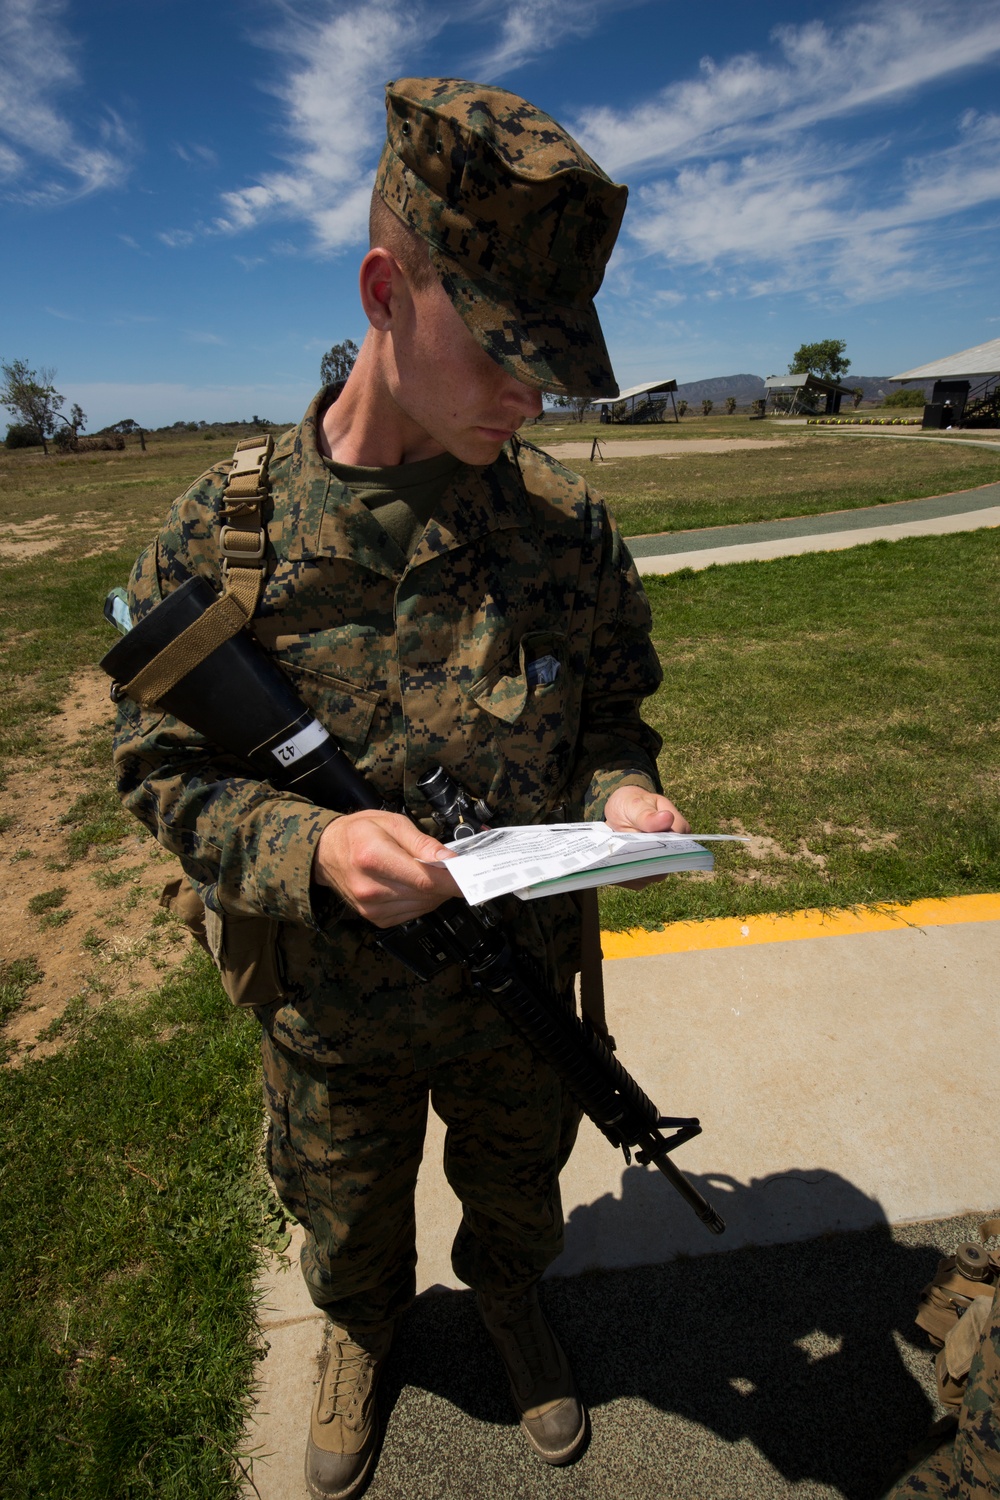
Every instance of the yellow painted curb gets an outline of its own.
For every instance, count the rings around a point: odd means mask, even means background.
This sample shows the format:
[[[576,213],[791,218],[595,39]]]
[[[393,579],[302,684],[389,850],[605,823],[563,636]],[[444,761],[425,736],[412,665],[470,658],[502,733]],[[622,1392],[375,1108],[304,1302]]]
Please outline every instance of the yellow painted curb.
[[[917,927],[1000,920],[1000,894],[983,894],[843,910],[808,909],[789,914],[752,916],[745,919],[725,918],[673,923],[662,931],[634,929],[623,932],[601,932],[602,949],[606,960],[724,948],[739,946],[890,931],[907,926]]]

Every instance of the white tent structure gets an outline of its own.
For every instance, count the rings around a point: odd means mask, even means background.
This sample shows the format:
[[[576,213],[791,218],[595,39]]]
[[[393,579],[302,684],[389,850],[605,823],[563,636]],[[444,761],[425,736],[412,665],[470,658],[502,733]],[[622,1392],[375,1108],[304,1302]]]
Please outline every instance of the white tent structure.
[[[677,389],[677,382],[674,378],[646,382],[620,392],[617,397],[596,398],[591,404],[602,409],[602,420],[606,420],[603,414],[607,412],[609,416],[612,408],[620,402],[632,401],[631,410],[628,420],[634,420],[638,398],[644,396],[648,398],[657,394],[669,394],[674,413],[675,420],[679,420],[673,394]]]
[[[962,378],[971,380],[989,378],[996,379],[1000,374],[1000,338],[954,353],[889,378],[893,382],[923,381]]]
[[[1000,339],[995,339],[933,361],[889,378],[895,383],[935,381],[930,402],[924,407],[924,427],[981,426],[1000,426]]]

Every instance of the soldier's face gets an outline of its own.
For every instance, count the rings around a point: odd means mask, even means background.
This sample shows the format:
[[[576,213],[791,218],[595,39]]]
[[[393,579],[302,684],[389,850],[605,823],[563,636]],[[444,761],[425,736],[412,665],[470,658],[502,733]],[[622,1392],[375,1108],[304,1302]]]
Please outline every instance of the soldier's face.
[[[410,293],[409,315],[398,324],[394,337],[395,375],[393,397],[409,419],[423,429],[439,447],[467,463],[479,466],[492,464],[503,445],[527,418],[537,416],[542,408],[541,392],[525,385],[504,371],[485,353],[461,319],[441,285],[436,280],[427,287]]]

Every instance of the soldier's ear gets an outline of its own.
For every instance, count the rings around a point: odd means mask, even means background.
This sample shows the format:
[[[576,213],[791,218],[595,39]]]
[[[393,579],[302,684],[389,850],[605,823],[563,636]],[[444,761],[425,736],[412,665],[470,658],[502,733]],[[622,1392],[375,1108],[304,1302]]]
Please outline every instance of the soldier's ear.
[[[405,278],[399,264],[389,251],[380,247],[373,247],[366,255],[362,262],[359,274],[359,288],[363,309],[371,325],[379,331],[388,331],[392,324],[396,301],[406,287]]]

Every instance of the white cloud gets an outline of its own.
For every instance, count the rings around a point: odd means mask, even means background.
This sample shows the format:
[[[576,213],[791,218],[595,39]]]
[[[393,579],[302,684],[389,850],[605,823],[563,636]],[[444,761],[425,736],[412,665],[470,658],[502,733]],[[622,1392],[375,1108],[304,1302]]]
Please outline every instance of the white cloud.
[[[502,18],[499,38],[495,47],[480,57],[474,64],[475,72],[485,80],[491,80],[537,59],[540,53],[550,50],[567,39],[588,36],[595,28],[603,14],[606,19],[606,10],[594,0],[509,0]]]
[[[960,9],[948,0],[912,0],[905,6],[884,0],[863,18],[828,28],[819,22],[777,28],[773,34],[781,57],[775,62],[747,52],[718,65],[710,58],[703,59],[699,78],[671,83],[654,98],[621,112],[602,107],[580,113],[578,123],[581,140],[604,168],[612,174],[624,174],[752,147],[757,150],[828,120],[893,102],[927,84],[982,63],[1000,53],[1000,3],[996,0],[974,0]]]
[[[386,0],[364,0],[325,21],[315,18],[307,25],[287,13],[281,32],[268,41],[273,55],[275,47],[287,55],[290,66],[284,82],[275,90],[287,110],[285,128],[291,142],[285,169],[262,174],[254,184],[223,194],[223,213],[215,220],[215,230],[225,232],[243,231],[269,219],[286,217],[308,222],[318,249],[332,252],[362,238],[366,230],[373,168],[384,133],[383,85],[407,53],[436,29],[427,15]]]
[[[21,172],[24,166],[23,158],[5,143],[0,140],[0,178],[14,178]]]
[[[0,0],[0,175],[9,180],[6,195],[27,203],[44,204],[75,198],[120,184],[128,169],[133,145],[121,117],[108,107],[88,141],[61,107],[61,98],[81,82],[72,56],[78,48],[61,24],[66,0]]]
[[[876,0],[866,10],[850,9],[831,27],[818,21],[777,27],[765,51],[703,61],[696,73],[625,109],[594,108],[581,113],[574,128],[602,166],[639,184],[606,282],[612,295],[646,283],[648,257],[724,277],[727,293],[759,293],[827,284],[856,299],[920,284],[934,226],[997,199],[998,132],[995,117],[963,117],[945,149],[907,159],[895,137],[901,118],[912,132],[924,123],[918,103],[903,114],[899,102],[1000,54],[1000,0],[969,0],[960,10],[949,0]],[[237,234],[271,222],[306,224],[315,250],[330,254],[364,240],[372,174],[383,137],[382,84],[394,72],[416,71],[429,42],[452,23],[492,27],[496,42],[471,70],[489,76],[516,69],[565,40],[614,22],[595,0],[466,0],[430,5],[419,0],[313,0],[307,19],[302,4],[273,0],[281,9],[282,29],[264,40],[282,79],[272,90],[281,104],[286,142],[283,163],[222,195],[221,211],[211,223],[161,233],[163,243],[183,247],[197,234]],[[862,112],[871,123],[872,137],[845,148],[836,121]],[[305,247],[297,240],[286,252],[300,255]]]
[[[895,181],[875,195],[857,173],[866,153],[827,153],[827,165],[819,170],[809,145],[684,167],[671,178],[640,189],[630,232],[634,244],[675,265],[702,268],[744,266],[754,279],[740,290],[766,294],[829,280],[852,298],[863,300],[921,285],[935,264],[926,243],[928,229],[937,235],[940,222],[1000,200],[1000,116],[965,117],[959,141],[946,149],[905,161]]]
[[[185,164],[203,168],[217,167],[218,161],[217,153],[210,147],[194,142],[174,142],[171,147],[175,153]]]
[[[180,229],[158,232],[157,238],[170,248],[186,248],[192,244],[195,236],[191,231]]]
[[[265,39],[271,59],[283,54],[288,63],[284,80],[273,89],[285,109],[284,129],[289,141],[283,169],[261,173],[253,183],[222,194],[222,210],[209,228],[215,233],[237,233],[280,218],[308,223],[316,250],[329,253],[364,240],[373,174],[384,137],[383,88],[386,78],[413,68],[414,58],[449,24],[486,21],[500,30],[496,45],[470,63],[469,72],[489,79],[514,69],[571,38],[589,35],[603,16],[597,0],[509,0],[502,6],[482,0],[433,5],[390,0],[356,0],[349,5],[323,0],[306,21],[283,4],[281,29]],[[621,0],[622,5],[642,4],[646,0]]]
[[[639,179],[625,224],[624,248],[608,279],[613,291],[625,262],[634,262],[636,251],[679,268],[727,276],[727,289],[744,296],[829,288],[854,301],[871,300],[928,284],[936,274],[936,239],[946,222],[950,234],[961,233],[973,213],[1000,202],[1000,116],[966,111],[951,127],[951,143],[918,153],[901,151],[892,132],[927,122],[917,103],[902,117],[898,108],[901,98],[1000,54],[1000,0],[980,0],[960,12],[938,0],[915,0],[903,9],[884,3],[833,31],[816,22],[775,31],[778,58],[746,54],[718,63],[703,61],[698,77],[673,83],[656,97],[624,111],[595,110],[584,119],[581,137],[603,167]],[[849,112],[868,114],[877,133],[845,147],[834,122]],[[627,268],[633,284],[641,273],[634,263]]]

